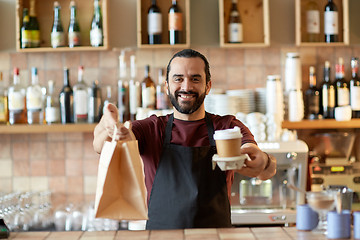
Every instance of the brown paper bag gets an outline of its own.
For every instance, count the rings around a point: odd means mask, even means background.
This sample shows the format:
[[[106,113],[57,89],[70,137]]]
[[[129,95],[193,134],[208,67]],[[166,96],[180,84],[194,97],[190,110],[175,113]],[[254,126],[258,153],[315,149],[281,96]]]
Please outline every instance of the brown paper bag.
[[[147,212],[147,193],[144,178],[143,163],[139,153],[137,141],[133,141],[120,142],[114,141],[110,142],[106,141],[101,152],[98,170],[97,187],[95,201],[95,217],[106,218],[120,220],[141,220],[148,219]]]

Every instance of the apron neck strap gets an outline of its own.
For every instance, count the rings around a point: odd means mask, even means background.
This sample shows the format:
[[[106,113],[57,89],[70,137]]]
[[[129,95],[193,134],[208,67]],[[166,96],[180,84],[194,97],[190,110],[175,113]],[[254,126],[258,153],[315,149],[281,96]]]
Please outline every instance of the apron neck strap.
[[[215,142],[213,137],[214,131],[214,129],[210,115],[206,112],[205,115],[205,119],[207,127],[209,140],[211,146],[215,146]],[[172,127],[174,118],[174,114],[172,113],[169,118],[165,129],[165,133],[164,144],[170,144],[171,139]]]

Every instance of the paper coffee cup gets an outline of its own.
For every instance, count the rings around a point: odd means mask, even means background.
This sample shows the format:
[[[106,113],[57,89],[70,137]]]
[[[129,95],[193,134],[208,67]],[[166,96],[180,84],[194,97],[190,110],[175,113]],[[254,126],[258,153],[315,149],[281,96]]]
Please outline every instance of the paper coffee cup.
[[[242,142],[242,135],[239,127],[234,127],[233,129],[217,130],[214,135],[214,139],[216,142],[217,152],[220,158],[221,157],[233,157],[242,155],[240,151],[241,146]]]

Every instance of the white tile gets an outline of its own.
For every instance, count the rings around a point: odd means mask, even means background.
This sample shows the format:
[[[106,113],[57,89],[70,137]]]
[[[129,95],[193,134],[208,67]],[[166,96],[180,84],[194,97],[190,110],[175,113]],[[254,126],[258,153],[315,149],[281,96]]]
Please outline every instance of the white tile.
[[[41,191],[48,190],[49,188],[48,178],[46,177],[30,177],[30,189],[33,191]]]
[[[95,194],[96,192],[97,177],[95,176],[84,176],[84,194]]]
[[[13,191],[30,191],[30,177],[14,177],[13,180]]]
[[[10,160],[1,160],[0,163],[0,176],[3,177],[11,177],[13,172],[13,162]]]

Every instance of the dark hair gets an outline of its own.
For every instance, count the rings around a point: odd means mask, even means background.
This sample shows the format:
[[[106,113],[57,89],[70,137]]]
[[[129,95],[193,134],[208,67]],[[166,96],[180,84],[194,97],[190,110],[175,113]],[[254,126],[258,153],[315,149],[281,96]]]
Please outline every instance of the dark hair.
[[[199,52],[192,49],[184,49],[174,54],[172,58],[170,60],[167,66],[166,80],[168,83],[169,78],[170,66],[173,59],[177,57],[191,58],[195,58],[197,57],[201,58],[204,62],[205,66],[206,82],[207,83],[209,82],[211,78],[210,69],[209,63],[205,56],[203,55]]]

